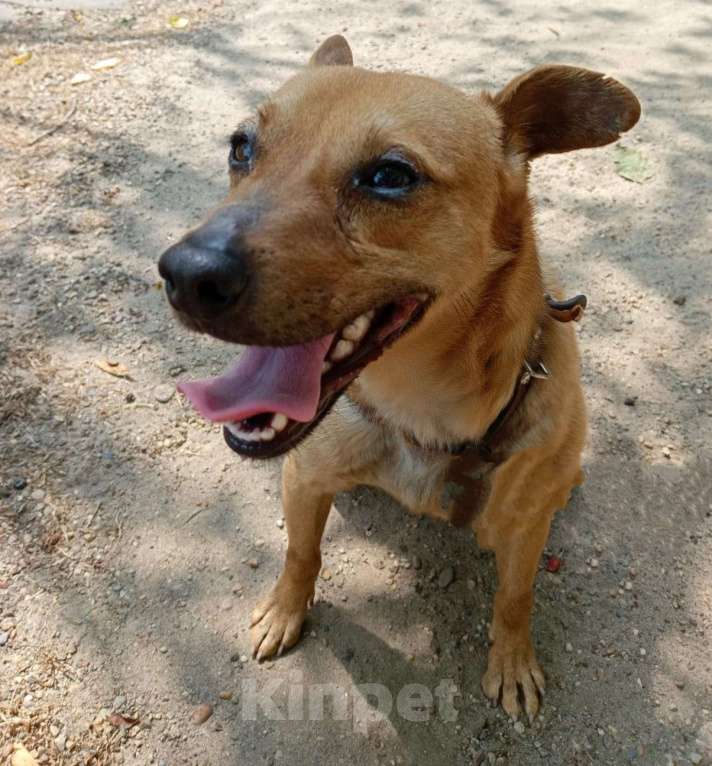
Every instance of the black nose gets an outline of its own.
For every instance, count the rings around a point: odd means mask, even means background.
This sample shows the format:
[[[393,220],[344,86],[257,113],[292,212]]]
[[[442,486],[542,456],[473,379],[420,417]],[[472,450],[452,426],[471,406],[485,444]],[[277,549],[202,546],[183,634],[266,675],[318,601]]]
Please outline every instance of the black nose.
[[[230,236],[234,231],[211,221],[184,240],[174,245],[164,252],[159,261],[159,273],[164,280],[167,297],[175,308],[191,316],[208,319],[215,318],[231,309],[238,301],[246,286],[248,279],[245,248],[240,237]]]

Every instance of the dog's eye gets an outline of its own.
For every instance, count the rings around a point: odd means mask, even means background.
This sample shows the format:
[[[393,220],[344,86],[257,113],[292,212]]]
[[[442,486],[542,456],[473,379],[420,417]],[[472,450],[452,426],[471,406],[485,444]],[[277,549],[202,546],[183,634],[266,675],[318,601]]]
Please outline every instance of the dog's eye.
[[[399,159],[386,159],[380,161],[365,172],[356,177],[356,185],[372,193],[382,197],[396,197],[412,189],[420,179],[416,170],[406,161]]]
[[[230,165],[241,170],[249,169],[254,155],[254,148],[251,138],[246,134],[239,133],[234,135],[231,140]]]

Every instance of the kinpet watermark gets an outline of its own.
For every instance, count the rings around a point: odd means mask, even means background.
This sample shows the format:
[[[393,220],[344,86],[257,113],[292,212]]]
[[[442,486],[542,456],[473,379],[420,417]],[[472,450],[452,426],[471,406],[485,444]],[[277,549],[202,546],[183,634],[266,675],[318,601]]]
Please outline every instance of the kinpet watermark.
[[[369,726],[396,716],[408,722],[427,722],[436,718],[448,722],[454,722],[458,716],[453,699],[460,693],[451,679],[443,679],[432,689],[421,683],[409,683],[396,690],[379,683],[344,685],[333,683],[304,683],[302,672],[294,672],[285,677],[273,677],[264,681],[253,678],[242,679],[239,701],[241,705],[241,719],[248,721],[264,720],[275,721],[321,721],[326,718],[337,721],[351,721],[355,732],[367,734]]]

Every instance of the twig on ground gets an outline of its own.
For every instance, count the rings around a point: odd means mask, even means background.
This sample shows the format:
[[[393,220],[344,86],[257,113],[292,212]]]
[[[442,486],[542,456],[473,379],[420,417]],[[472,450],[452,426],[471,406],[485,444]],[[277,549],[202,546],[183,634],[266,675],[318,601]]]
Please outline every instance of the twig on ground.
[[[53,134],[67,123],[75,113],[77,107],[77,103],[75,100],[69,110],[61,120],[51,128],[33,139],[26,144],[28,148],[38,143]]]

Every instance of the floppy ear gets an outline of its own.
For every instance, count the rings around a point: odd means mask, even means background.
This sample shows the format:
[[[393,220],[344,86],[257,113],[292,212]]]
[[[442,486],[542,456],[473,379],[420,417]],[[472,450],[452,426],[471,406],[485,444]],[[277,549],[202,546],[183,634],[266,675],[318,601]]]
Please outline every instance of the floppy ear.
[[[309,66],[331,66],[335,65],[348,66],[353,66],[353,55],[349,45],[345,38],[340,35],[334,35],[327,38],[312,55],[309,61]]]
[[[640,116],[640,104],[634,94],[619,82],[600,73],[574,67],[559,65],[543,65],[516,78],[494,97],[494,102],[505,124],[504,145],[513,145],[517,151],[525,152],[530,159],[546,153],[556,153],[609,144],[635,125]]]

